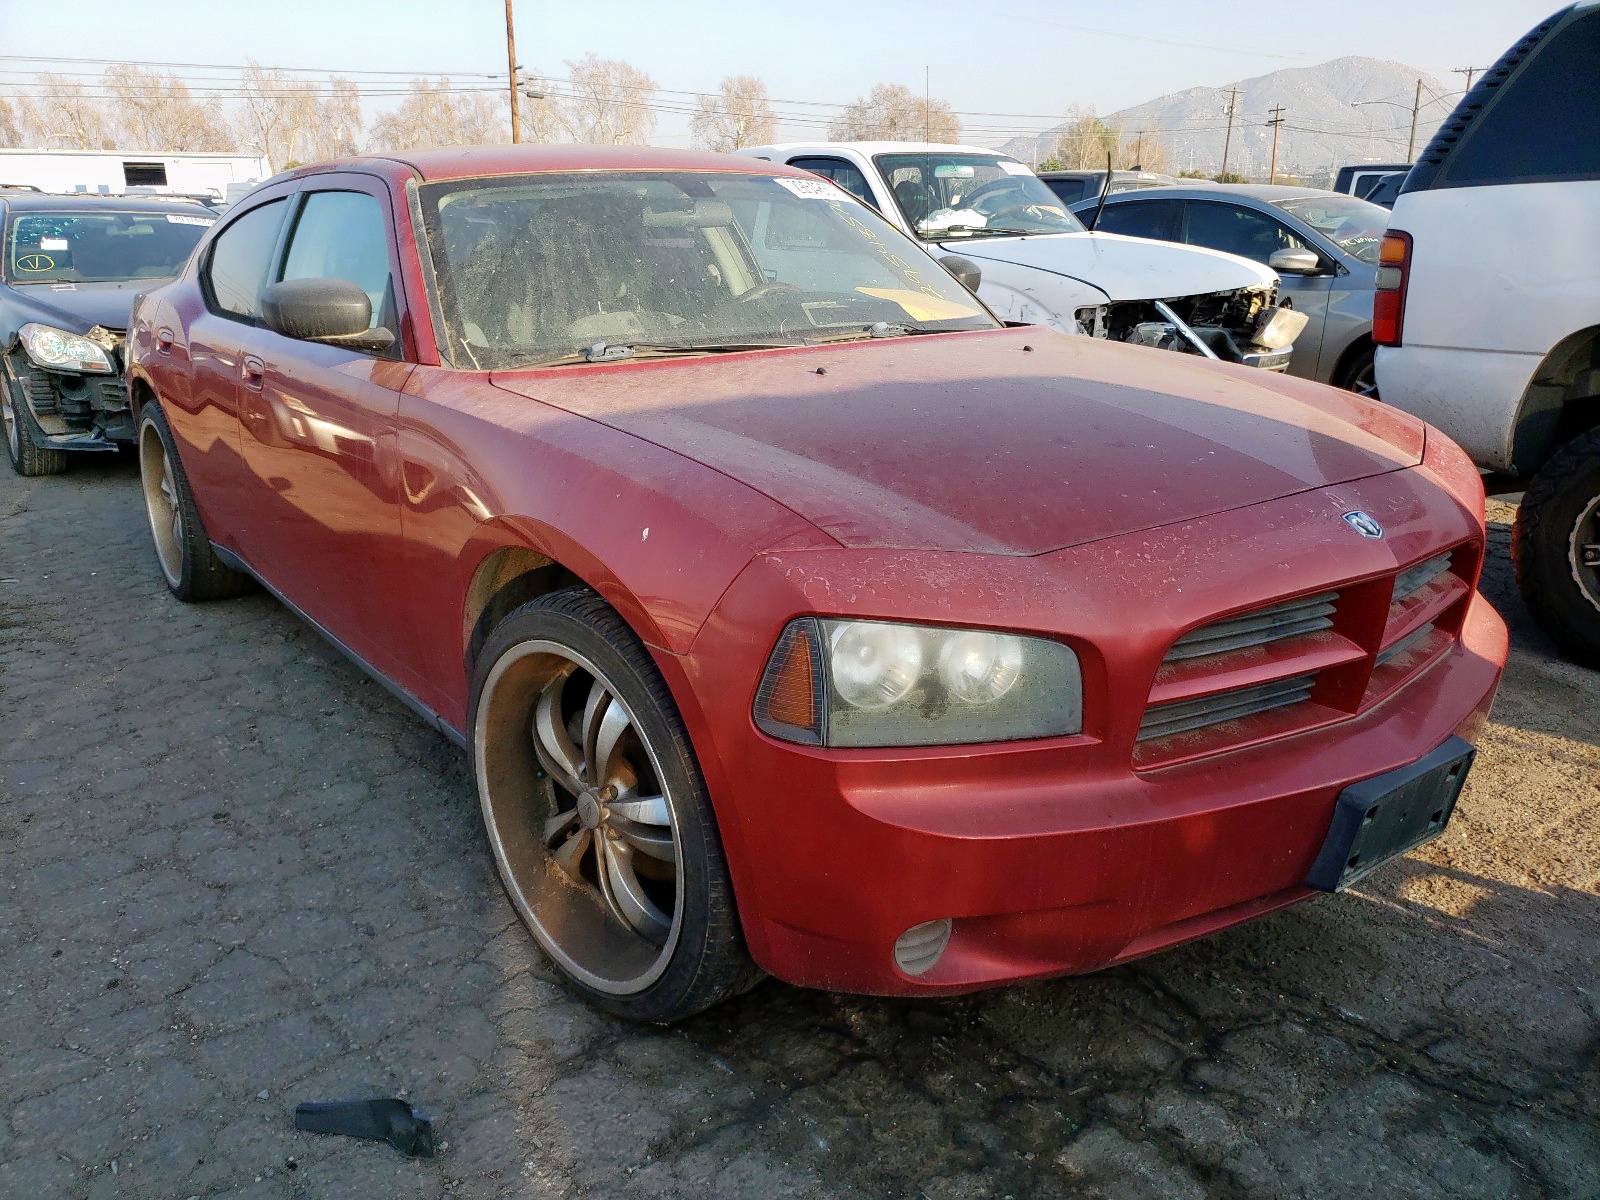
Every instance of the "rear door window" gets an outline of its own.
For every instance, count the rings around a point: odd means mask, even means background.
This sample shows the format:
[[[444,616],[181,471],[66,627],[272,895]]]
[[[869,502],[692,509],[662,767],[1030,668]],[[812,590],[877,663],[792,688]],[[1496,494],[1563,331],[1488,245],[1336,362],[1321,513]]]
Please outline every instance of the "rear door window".
[[[1106,205],[1095,229],[1101,231],[1157,240],[1182,241],[1182,203],[1171,200],[1131,201]],[[1084,210],[1082,216],[1085,223],[1092,219],[1092,210]]]
[[[1189,244],[1226,252],[1264,263],[1268,262],[1272,253],[1285,249],[1310,249],[1282,223],[1265,214],[1231,203],[1188,201],[1187,226],[1184,240]]]
[[[261,293],[265,288],[285,210],[284,200],[273,200],[247,212],[231,223],[214,241],[203,277],[204,286],[213,309],[223,315],[252,322],[259,321],[261,314]]]

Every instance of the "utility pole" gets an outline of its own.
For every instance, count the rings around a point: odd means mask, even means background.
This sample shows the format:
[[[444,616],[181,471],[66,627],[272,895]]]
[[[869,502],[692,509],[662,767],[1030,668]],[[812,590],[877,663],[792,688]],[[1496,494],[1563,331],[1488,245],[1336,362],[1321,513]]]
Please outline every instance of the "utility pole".
[[[1228,163],[1231,146],[1231,131],[1236,112],[1237,101],[1240,89],[1236,86],[1229,89],[1230,97],[1226,113],[1228,122],[1220,176],[1225,183],[1228,172]]]
[[[1267,126],[1273,130],[1273,141],[1271,155],[1271,164],[1269,172],[1269,184],[1275,184],[1276,162],[1278,149],[1279,127],[1283,125],[1284,119],[1282,115],[1285,110],[1281,104],[1269,110],[1272,118],[1267,122]]]
[[[1142,130],[1137,133],[1134,169],[1138,170],[1142,170],[1142,146],[1143,132]]]
[[[1474,75],[1480,73],[1485,69],[1481,68],[1465,67],[1467,68],[1453,68],[1452,73],[1464,74],[1466,81],[1465,90],[1470,92]]]
[[[520,142],[519,92],[518,71],[514,45],[514,32],[512,0],[505,0],[506,38],[507,42],[511,135],[511,140],[514,144]]]
[[[1415,93],[1407,155],[1407,162],[1414,162],[1414,151],[1422,85],[1420,77],[1416,82]]]

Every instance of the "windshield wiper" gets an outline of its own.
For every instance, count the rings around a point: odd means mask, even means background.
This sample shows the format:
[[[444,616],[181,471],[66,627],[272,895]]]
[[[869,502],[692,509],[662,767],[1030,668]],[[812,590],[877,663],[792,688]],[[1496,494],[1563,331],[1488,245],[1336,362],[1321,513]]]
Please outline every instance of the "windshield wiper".
[[[667,343],[614,343],[597,342],[581,351],[518,365],[526,368],[537,368],[588,363],[616,362],[636,358],[702,355],[790,347],[806,344],[799,339],[774,339],[769,340],[742,342]]]
[[[959,224],[946,227],[938,231],[931,231],[923,235],[931,240],[946,232],[958,232],[969,235],[1022,236],[1030,236],[1051,232],[1043,230],[1025,230],[1006,227],[986,226],[981,227]],[[1071,232],[1072,230],[1064,228],[1054,232]]]

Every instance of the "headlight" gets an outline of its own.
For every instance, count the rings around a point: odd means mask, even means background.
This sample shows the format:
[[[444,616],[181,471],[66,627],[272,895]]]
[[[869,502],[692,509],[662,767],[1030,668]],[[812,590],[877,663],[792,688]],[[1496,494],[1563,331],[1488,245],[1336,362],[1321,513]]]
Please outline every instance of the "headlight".
[[[107,351],[100,345],[83,336],[36,323],[25,323],[19,330],[20,339],[30,359],[39,366],[59,370],[92,373],[112,373],[116,370]]]
[[[1060,642],[1006,633],[868,621],[802,618],[786,626],[765,670],[757,693],[754,715],[758,727],[774,737],[806,744],[848,747],[968,744],[1066,735],[1082,731],[1082,676],[1076,653]]]

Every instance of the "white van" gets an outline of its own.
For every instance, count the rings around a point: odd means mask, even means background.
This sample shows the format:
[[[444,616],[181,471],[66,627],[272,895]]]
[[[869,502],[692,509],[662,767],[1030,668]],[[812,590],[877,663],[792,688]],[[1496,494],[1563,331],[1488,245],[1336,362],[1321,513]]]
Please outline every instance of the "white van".
[[[1382,400],[1429,420],[1463,446],[1482,467],[1526,480],[1511,550],[1520,591],[1540,624],[1573,655],[1600,667],[1600,84],[1600,0],[1584,0],[1553,15],[1510,49],[1464,98],[1416,164],[1402,187],[1380,255],[1374,316],[1377,382]]]

